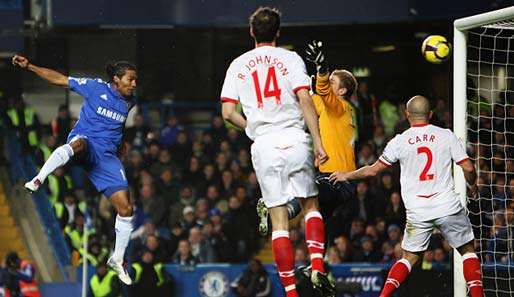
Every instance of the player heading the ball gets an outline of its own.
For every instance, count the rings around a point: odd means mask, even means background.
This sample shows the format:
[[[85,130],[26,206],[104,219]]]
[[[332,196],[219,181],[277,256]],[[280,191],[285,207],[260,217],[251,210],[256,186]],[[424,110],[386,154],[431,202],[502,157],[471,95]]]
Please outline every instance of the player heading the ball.
[[[133,208],[130,202],[127,180],[123,166],[117,155],[118,149],[122,144],[122,136],[125,123],[129,111],[134,105],[133,95],[136,88],[137,73],[134,65],[122,61],[107,65],[106,70],[109,81],[105,82],[99,79],[68,77],[56,71],[31,64],[27,58],[16,54],[12,59],[12,64],[21,68],[31,71],[51,84],[69,89],[81,95],[85,100],[81,108],[79,120],[68,136],[67,143],[54,150],[37,175],[30,181],[25,184],[25,188],[31,192],[37,191],[49,175],[57,168],[65,165],[73,157],[81,162],[91,181],[99,192],[109,197],[117,213],[115,225],[116,239],[114,252],[108,260],[108,264],[118,275],[121,281],[129,285],[133,282],[123,266],[124,253],[129,241],[132,230]]]

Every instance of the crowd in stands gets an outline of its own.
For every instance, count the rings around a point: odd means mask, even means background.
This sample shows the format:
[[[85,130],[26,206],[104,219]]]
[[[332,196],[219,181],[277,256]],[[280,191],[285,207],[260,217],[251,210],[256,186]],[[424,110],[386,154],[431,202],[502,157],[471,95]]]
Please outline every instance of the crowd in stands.
[[[126,130],[124,148],[120,150],[135,207],[135,227],[127,255],[129,261],[140,261],[144,252],[151,252],[154,262],[193,265],[198,263],[221,262],[238,263],[248,261],[261,248],[264,241],[257,234],[255,204],[260,194],[249,151],[251,143],[243,131],[228,128],[218,113],[214,113],[208,129],[196,129],[182,123],[180,115],[170,115],[162,127],[152,126],[142,114],[135,115],[134,125]],[[400,258],[400,247],[406,216],[399,185],[399,166],[395,165],[377,178],[356,183],[356,198],[348,201],[344,208],[335,214],[340,234],[327,247],[326,260],[331,264],[354,262],[394,262]],[[74,264],[80,264],[83,252],[82,242],[85,231],[85,216],[92,217],[93,227],[89,232],[89,259],[93,264],[104,262],[114,241],[113,227],[115,215],[108,199],[97,194],[80,167],[80,162],[55,171],[48,180],[48,193],[74,256]],[[483,237],[486,249],[500,251],[505,244],[514,216],[514,204],[506,203],[512,199],[514,184],[512,180],[513,160],[506,157],[506,151],[490,146],[470,145],[471,157],[480,156],[480,179],[481,199],[471,202],[472,221],[476,225],[488,223],[491,227]],[[355,107],[358,138],[355,143],[356,159],[359,167],[375,162],[390,138],[408,128],[404,113],[405,106],[402,100],[371,95],[366,82],[361,82],[358,91],[352,98],[351,103]],[[63,143],[74,122],[67,108],[63,106],[49,126],[50,134],[38,127],[39,144],[33,146],[26,140],[25,145],[41,165],[51,150]],[[438,234],[434,234],[429,249],[424,255],[423,267],[428,268],[438,265],[447,265],[451,251],[447,241]],[[301,225],[292,226],[290,237],[294,244],[296,264],[302,265],[309,261]],[[452,119],[447,100],[434,100],[433,123],[451,129]],[[501,148],[502,140],[508,141],[499,128],[493,128],[497,133],[479,133],[478,137],[493,137]],[[478,209],[478,203],[482,203],[480,209],[495,208],[495,216],[472,216]],[[492,129],[488,116],[480,120],[481,129]],[[512,118],[514,112],[511,108],[503,111]],[[496,253],[487,255],[488,260],[502,255]],[[494,122],[493,125],[508,127],[505,123]],[[484,156],[492,156],[491,163]]]
[[[514,99],[510,93],[506,91],[499,93],[498,99],[492,104],[483,97],[472,98],[468,104],[469,113],[468,130],[468,152],[477,165],[479,177],[478,181],[479,195],[480,199],[471,200],[468,206],[471,221],[474,227],[475,237],[481,239],[475,243],[483,251],[481,257],[487,262],[506,264],[514,260],[512,243],[514,220],[514,134],[512,130],[514,123]]]

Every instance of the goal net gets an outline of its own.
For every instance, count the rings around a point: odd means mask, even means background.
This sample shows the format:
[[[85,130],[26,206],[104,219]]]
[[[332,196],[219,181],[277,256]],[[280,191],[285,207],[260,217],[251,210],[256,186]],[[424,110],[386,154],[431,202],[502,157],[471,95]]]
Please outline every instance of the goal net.
[[[467,199],[464,181],[461,171],[455,170],[456,186],[461,193],[463,203],[467,201],[467,205],[476,240],[475,245],[481,263],[485,296],[514,296],[514,249],[513,245],[514,217],[514,44],[514,7],[504,9],[462,19],[455,21],[454,55],[454,129],[456,134],[466,142],[468,151],[475,164],[479,178],[479,194],[477,199]],[[454,288],[456,296],[466,296],[465,282],[463,280],[460,260],[458,255],[455,259]]]

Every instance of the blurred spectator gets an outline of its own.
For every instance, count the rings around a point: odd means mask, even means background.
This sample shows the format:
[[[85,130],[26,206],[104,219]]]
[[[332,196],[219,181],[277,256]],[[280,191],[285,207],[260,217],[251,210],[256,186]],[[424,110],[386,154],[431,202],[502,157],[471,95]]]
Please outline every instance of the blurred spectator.
[[[305,248],[305,247],[301,245],[297,247],[296,246],[294,253],[294,262],[296,267],[303,266],[308,266],[308,253]]]
[[[22,153],[28,153],[33,154],[36,150],[39,144],[40,123],[35,111],[32,107],[26,105],[23,99],[19,98],[13,102],[13,106],[7,110],[7,115],[10,121],[11,129],[15,132],[20,144]]]
[[[197,192],[198,190],[199,195],[203,195],[206,191],[208,186],[211,185],[219,185],[220,183],[220,178],[216,171],[215,165],[211,164],[207,164],[204,166],[202,179],[197,183],[198,185]]]
[[[359,262],[377,262],[381,259],[381,255],[377,252],[376,252],[373,244],[373,240],[368,236],[365,236],[361,238],[361,246],[360,250],[357,251],[354,257],[354,261]]]
[[[380,175],[380,179],[377,186],[373,188],[372,192],[374,196],[377,203],[377,209],[384,209],[376,214],[383,215],[386,205],[389,200],[392,193],[395,192],[399,192],[399,186],[398,182],[394,182],[392,173],[389,171],[385,171]]]
[[[508,193],[506,189],[506,182],[504,177],[502,176],[498,176],[494,185],[493,184],[494,190],[494,192],[492,197],[494,209],[505,208],[507,203],[509,199]]]
[[[357,199],[351,199],[348,206],[351,210],[350,212],[356,217],[360,219],[365,222],[370,221],[375,218],[375,211],[373,199],[371,195],[368,190],[368,185],[364,182],[358,182],[356,189],[356,193]]]
[[[89,282],[89,290],[88,297],[116,297],[120,295],[121,291],[121,285],[115,272],[109,269],[108,268],[105,262],[99,264],[96,268],[95,273]]]
[[[191,248],[189,242],[186,240],[180,240],[178,246],[178,248],[176,254],[173,259],[173,264],[178,264],[184,266],[194,266],[198,263],[198,259],[191,254]]]
[[[392,136],[394,133],[394,129],[397,124],[400,120],[400,115],[399,117],[397,106],[392,103],[387,99],[381,101],[379,108],[380,117],[384,126],[384,131],[386,136]]]
[[[204,263],[210,263],[217,262],[214,251],[210,243],[203,238],[203,235],[199,227],[192,227],[189,232],[189,241],[191,249],[191,254],[198,259],[199,262]]]
[[[59,105],[57,117],[52,120],[50,124],[52,132],[52,136],[56,139],[56,144],[61,145],[67,142],[67,138],[71,130],[72,126],[72,120],[70,114],[69,109],[67,105]]]
[[[350,232],[350,236],[349,238],[352,244],[352,246],[358,249],[360,245],[360,241],[363,235],[364,236],[365,235],[364,222],[362,219],[359,218],[352,220]]]
[[[86,203],[82,200],[78,205],[76,199],[73,193],[68,191],[63,196],[62,202],[58,201],[54,204],[54,208],[56,217],[60,222],[61,228],[64,229],[68,224],[72,224],[75,218],[76,214],[80,214],[83,215],[87,207]]]
[[[358,164],[358,167],[360,167],[368,165],[372,165],[377,159],[375,155],[374,156],[372,148],[369,143],[366,143],[362,144],[359,151],[357,160]]]
[[[151,131],[145,124],[144,118],[142,114],[136,114],[134,120],[134,125],[126,129],[125,133],[125,137],[128,142],[132,144],[133,148],[139,150],[146,148],[146,142],[147,134]]]
[[[207,131],[203,133],[202,137],[203,155],[206,159],[205,161],[212,162],[212,158],[216,153],[217,149],[216,147],[218,142],[215,143],[213,134],[212,134],[208,131]]]
[[[228,166],[228,157],[225,153],[221,153],[221,152],[217,154],[215,160],[215,169],[216,169],[218,173],[223,173],[224,171],[229,169]]]
[[[253,166],[251,161],[248,149],[243,149],[240,149],[238,154],[237,159],[239,165],[243,173],[248,174],[253,171]]]
[[[240,201],[234,196],[229,197],[229,211],[227,212],[223,227],[223,232],[227,237],[228,241],[232,246],[233,256],[230,262],[239,262],[247,258],[250,253],[250,248],[254,246],[252,240],[252,233],[247,231],[252,229],[255,224],[250,224],[250,219],[251,215],[243,208]]]
[[[150,141],[148,148],[145,152],[144,160],[145,166],[152,166],[158,159],[160,154],[161,148],[160,144],[156,141],[152,141],[151,143]]]
[[[369,237],[372,241],[375,248],[378,250],[382,244],[382,242],[378,231],[375,225],[373,224],[368,224],[366,227],[365,231],[365,235]]]
[[[176,142],[170,148],[171,153],[173,162],[178,165],[179,168],[186,168],[188,162],[192,155],[191,152],[191,144],[189,141],[187,133],[183,131],[180,131],[177,136]]]
[[[171,256],[168,252],[168,248],[164,239],[160,238],[154,234],[151,234],[146,237],[145,245],[143,249],[143,251],[147,250],[147,251],[151,252],[154,258],[154,261],[158,263],[166,263],[170,261],[171,260]]]
[[[224,124],[224,121],[222,117],[217,114],[213,116],[212,121],[212,125],[210,129],[206,131],[207,133],[208,134],[212,136],[212,139],[214,143],[218,144],[222,141],[221,140],[226,138],[227,134],[227,130]]]
[[[30,281],[21,279],[19,282],[20,289],[23,297],[40,297],[41,295],[39,290],[38,283],[36,280],[36,267],[27,260],[23,260],[19,259],[21,260],[20,265],[20,271],[24,274],[31,279]]]
[[[377,152],[381,152],[384,148],[387,142],[387,138],[385,134],[383,126],[379,125],[380,126],[375,127],[372,140]]]
[[[365,81],[360,81],[358,87],[356,101],[352,100],[352,102],[356,108],[357,112],[358,125],[359,131],[359,141],[365,141],[371,138],[372,130],[374,126],[369,123],[373,123],[372,96],[369,92],[368,83]]]
[[[434,251],[434,262],[438,264],[439,265],[443,265],[447,264],[446,254],[443,248],[436,248]]]
[[[89,236],[88,241],[87,254],[82,247],[72,253],[72,266],[78,266],[82,264],[84,260],[84,255],[86,255],[87,260],[88,264],[96,267],[98,264],[106,261],[109,255],[109,251],[107,247],[103,246],[98,237],[94,234]]]
[[[227,132],[227,140],[233,152],[238,152],[243,149],[244,150],[248,151],[250,146],[249,143],[249,139],[239,131],[234,129],[229,129]]]
[[[195,201],[191,187],[188,185],[183,185],[180,191],[179,201],[176,202],[171,205],[170,208],[168,220],[169,226],[175,226],[180,220],[183,216],[183,211],[186,206],[192,206]]]
[[[394,247],[387,241],[382,244],[382,252],[383,256],[381,261],[379,262],[388,263],[394,263],[398,260],[401,259],[399,258],[397,259],[395,256]]]
[[[233,175],[231,171],[229,170],[223,170],[221,175],[220,194],[222,197],[226,197],[229,195],[234,194],[234,191],[236,187],[236,185],[234,182]]]
[[[155,177],[159,177],[164,170],[168,168],[175,168],[175,164],[172,162],[170,153],[167,149],[163,149],[159,151],[159,153],[158,160],[151,166],[150,171],[151,175]]]
[[[146,184],[141,187],[140,192],[140,196],[142,208],[144,213],[152,222],[157,229],[164,228],[168,227],[167,222],[167,210],[166,205],[163,199],[159,196],[155,194],[154,186],[151,184]]]
[[[145,160],[144,162],[143,156],[141,152],[137,150],[132,150],[129,154],[128,165],[127,163],[125,168],[127,179],[129,184],[136,185],[140,184],[140,174],[145,165]]]
[[[198,188],[200,181],[202,178],[202,174],[200,161],[198,157],[196,156],[192,156],[189,161],[188,167],[186,167],[186,169],[184,173],[184,181],[191,184],[194,188]]]
[[[342,261],[337,248],[334,246],[327,248],[326,258],[326,262],[331,265],[341,264],[342,262]]]
[[[387,230],[388,237],[388,241],[391,245],[395,245],[401,241],[402,233],[400,227],[397,225],[393,224],[389,226]]]
[[[509,247],[510,243],[509,234],[509,229],[506,225],[505,215],[505,211],[499,211],[493,216],[493,225],[490,229],[490,238],[487,242],[487,249],[486,260],[489,262],[493,261],[496,262],[507,263],[509,260]]]
[[[299,228],[298,227],[294,227],[290,229],[290,236],[289,234],[290,240],[291,242],[294,247],[297,247],[301,245],[305,242],[303,234]]]
[[[25,271],[21,269],[21,260],[16,252],[9,252],[6,256],[2,263],[0,267],[0,288],[3,288],[6,296],[15,297],[25,297],[22,292],[21,286],[24,285],[31,284],[34,280],[34,275],[32,271]]]
[[[194,212],[194,208],[191,206],[186,206],[183,210],[183,216],[180,222],[180,225],[182,229],[183,229],[185,233],[189,234],[190,229],[196,226],[197,226]]]
[[[205,223],[207,223],[209,219],[208,217],[209,215],[209,204],[207,200],[205,199],[198,199],[196,203],[195,208],[195,212],[194,212],[196,220],[196,225],[203,227]]]
[[[335,247],[337,250],[340,259],[342,263],[350,262],[354,261],[353,260],[352,246],[349,241],[348,238],[343,235],[339,235],[335,240]]]
[[[207,188],[206,194],[206,198],[210,209],[217,207],[220,197],[218,189],[219,188],[215,185],[209,185]]]
[[[37,165],[40,167],[47,161],[50,156],[52,152],[57,146],[57,141],[55,137],[51,136],[47,136],[46,139],[43,138],[35,153],[35,157]]]
[[[69,245],[71,250],[75,250],[79,251],[83,246],[84,237],[85,233],[84,226],[84,216],[81,214],[75,214],[74,223],[65,227],[64,232],[66,236],[66,239]],[[90,230],[88,234],[93,234],[95,230]]]
[[[184,128],[180,125],[177,117],[175,116],[170,116],[167,121],[166,126],[161,130],[160,137],[159,141],[162,146],[167,149],[171,147],[176,142],[179,132],[184,130]]]
[[[404,226],[406,221],[406,211],[400,196],[399,192],[392,192],[385,211],[385,219],[388,224],[392,224],[400,226]]]
[[[161,173],[157,182],[157,195],[163,198],[167,209],[174,203],[178,201],[179,197],[180,183],[175,177],[172,168],[165,168]]]
[[[247,269],[231,284],[234,294],[239,297],[266,297],[271,296],[271,282],[269,277],[266,271],[259,260],[254,259],[250,261]]]
[[[261,197],[260,189],[255,172],[251,171],[249,175],[247,180],[246,189],[248,196],[252,198],[253,200],[257,199]]]
[[[172,296],[172,278],[165,270],[165,268],[162,263],[155,260],[152,252],[148,250],[144,250],[141,256],[141,260],[132,264],[132,268],[129,272],[134,283],[130,287],[130,295],[135,297],[144,296]]]
[[[73,185],[70,176],[66,174],[64,167],[58,167],[53,173],[48,176],[49,199],[53,206],[57,201],[63,201],[63,195],[73,189]]]
[[[434,258],[434,254],[433,250],[429,249],[423,253],[423,259],[421,265],[421,269],[426,270],[431,270],[433,266]]]

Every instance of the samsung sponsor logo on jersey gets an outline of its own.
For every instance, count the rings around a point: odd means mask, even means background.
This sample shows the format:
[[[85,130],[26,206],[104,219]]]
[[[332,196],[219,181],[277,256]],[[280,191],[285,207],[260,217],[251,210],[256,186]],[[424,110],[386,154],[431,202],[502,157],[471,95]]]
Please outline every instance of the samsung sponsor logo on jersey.
[[[126,117],[120,114],[107,109],[99,106],[97,110],[97,113],[108,118],[110,118],[119,122],[124,122],[126,119]]]

